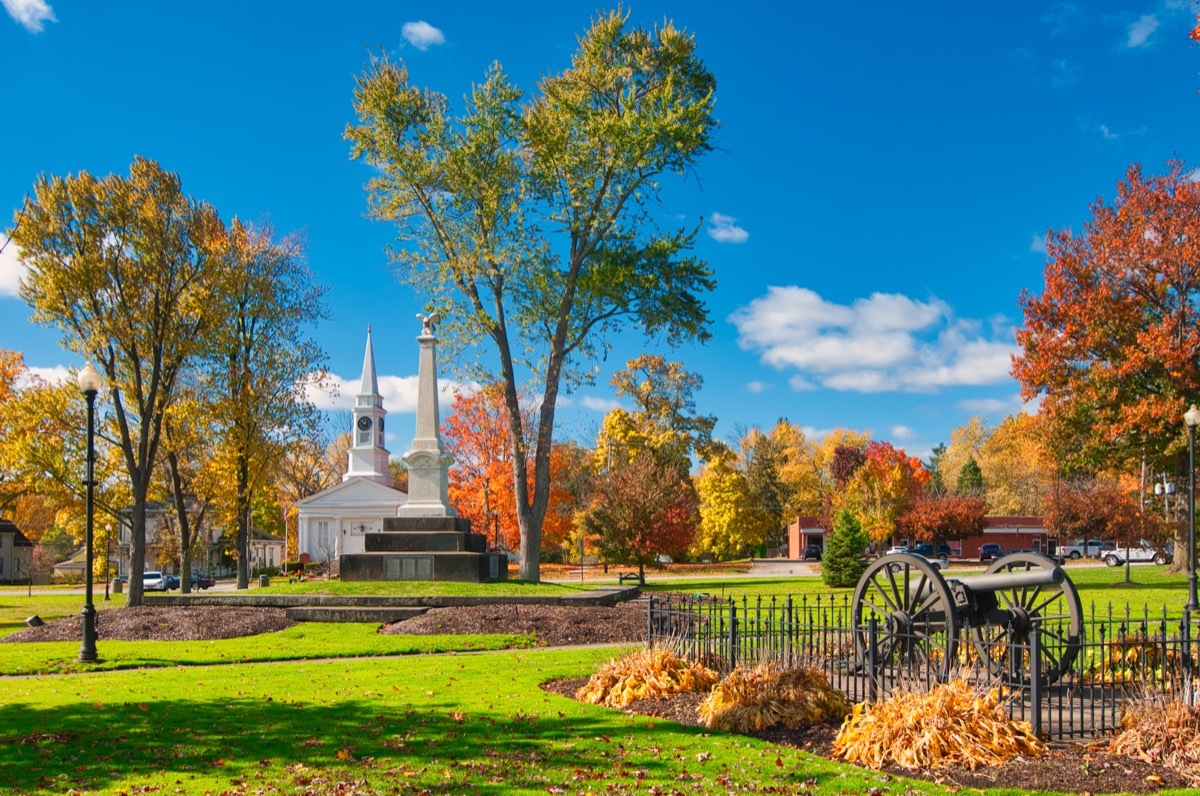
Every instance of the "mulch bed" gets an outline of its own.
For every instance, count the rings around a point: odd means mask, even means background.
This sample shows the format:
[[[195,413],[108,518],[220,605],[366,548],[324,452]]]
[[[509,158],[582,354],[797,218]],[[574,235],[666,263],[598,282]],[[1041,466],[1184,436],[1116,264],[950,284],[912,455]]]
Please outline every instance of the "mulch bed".
[[[647,629],[646,605],[639,602],[626,602],[615,606],[557,605],[487,605],[432,609],[422,615],[386,626],[379,632],[423,635],[446,634],[511,634],[531,635],[544,646],[588,645],[645,641]]]
[[[926,780],[957,788],[1010,788],[1027,791],[1043,790],[1080,793],[1152,793],[1165,787],[1186,788],[1188,783],[1178,774],[1139,760],[1115,756],[1077,744],[1053,744],[1045,756],[1038,758],[1017,758],[1000,767],[982,768],[976,771],[958,767],[932,771],[911,772],[894,767],[885,767],[879,774],[889,780],[895,776]],[[801,729],[774,728],[748,735],[776,744],[795,748],[823,757],[830,757],[838,724],[823,724]],[[664,698],[640,700],[622,709],[626,713],[667,719],[684,725],[702,727],[697,711],[706,694],[688,693]],[[544,683],[542,689],[573,699],[577,690],[587,682],[587,677]],[[1159,783],[1147,777],[1160,777]]]
[[[97,634],[99,640],[132,640],[179,641],[225,639],[278,631],[297,624],[285,617],[285,608],[218,607],[168,607],[136,606],[102,610],[97,613]],[[82,618],[76,615],[55,620],[38,627],[28,628],[1,638],[0,643],[66,641],[79,641],[82,633]]]

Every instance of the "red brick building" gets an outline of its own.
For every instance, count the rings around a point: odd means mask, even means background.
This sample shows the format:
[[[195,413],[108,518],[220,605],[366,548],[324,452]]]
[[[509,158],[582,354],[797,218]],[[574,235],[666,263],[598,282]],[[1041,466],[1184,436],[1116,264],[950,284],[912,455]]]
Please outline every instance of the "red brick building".
[[[986,527],[982,533],[959,540],[946,540],[955,557],[978,558],[981,546],[986,543],[996,543],[1005,551],[1024,549],[1053,552],[1057,545],[1057,540],[1049,538],[1041,517],[992,516],[986,518]],[[808,543],[824,547],[824,530],[815,516],[799,516],[788,528],[786,557],[800,559]],[[895,544],[911,546],[917,543],[898,534]]]

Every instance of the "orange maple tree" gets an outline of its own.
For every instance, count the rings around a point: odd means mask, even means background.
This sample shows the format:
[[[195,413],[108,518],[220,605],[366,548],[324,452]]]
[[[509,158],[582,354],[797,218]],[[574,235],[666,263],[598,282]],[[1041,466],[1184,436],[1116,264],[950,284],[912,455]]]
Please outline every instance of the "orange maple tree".
[[[508,425],[502,385],[492,384],[473,392],[459,392],[453,400],[451,413],[443,423],[442,430],[447,450],[455,460],[449,472],[448,498],[460,516],[471,520],[473,532],[485,534],[491,544],[509,550],[518,549],[519,535]],[[547,550],[560,548],[570,537],[579,481],[576,475],[587,459],[568,444],[556,444],[551,451],[551,496],[543,526],[542,547]],[[531,465],[525,470],[532,490],[533,469]]]
[[[1182,417],[1189,403],[1200,400],[1200,187],[1182,163],[1174,162],[1165,176],[1144,176],[1139,165],[1131,166],[1111,205],[1099,199],[1092,207],[1093,217],[1080,235],[1065,229],[1049,236],[1047,244],[1046,289],[1041,296],[1022,293],[1024,325],[1016,334],[1024,353],[1014,357],[1014,371],[1026,400],[1042,397],[1041,410],[1052,432],[1052,443],[1058,452],[1089,466],[1114,465],[1129,470],[1132,462],[1171,453],[1181,440]]]

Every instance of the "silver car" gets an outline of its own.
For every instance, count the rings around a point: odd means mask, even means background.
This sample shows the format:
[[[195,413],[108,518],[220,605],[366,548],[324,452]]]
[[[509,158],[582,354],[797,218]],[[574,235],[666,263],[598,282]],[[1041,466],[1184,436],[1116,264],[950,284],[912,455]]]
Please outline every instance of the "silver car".
[[[168,591],[168,582],[166,577],[162,572],[156,571],[147,571],[143,573],[143,591]]]

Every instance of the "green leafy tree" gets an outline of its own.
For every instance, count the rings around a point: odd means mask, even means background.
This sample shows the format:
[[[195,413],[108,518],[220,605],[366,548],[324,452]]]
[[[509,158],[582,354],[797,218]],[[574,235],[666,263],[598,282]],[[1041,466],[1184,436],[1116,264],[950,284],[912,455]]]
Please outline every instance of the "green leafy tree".
[[[836,514],[830,533],[826,535],[821,563],[823,580],[826,585],[834,587],[847,587],[855,585],[865,570],[868,563],[865,554],[869,539],[861,524],[851,511],[844,509]]]
[[[486,338],[494,346],[499,373],[481,379],[503,383],[521,543],[520,578],[537,581],[542,527],[549,502],[554,417],[560,390],[591,381],[591,363],[606,353],[612,333],[631,327],[672,344],[708,339],[708,312],[701,297],[716,286],[710,268],[690,253],[698,229],[661,231],[653,220],[663,174],[687,175],[711,148],[715,81],[697,55],[694,39],[668,22],[653,30],[631,29],[623,12],[597,16],[565,72],[544,77],[527,101],[496,64],[470,93],[464,117],[452,118],[445,97],[410,85],[407,69],[384,58],[375,59],[357,82],[354,103],[359,122],[346,128],[353,155],[379,170],[368,186],[372,215],[399,224],[400,242],[391,252],[399,274],[448,319],[442,326],[449,340],[465,345]],[[528,372],[542,389],[535,430],[524,428],[519,387]]]
[[[35,183],[33,195],[19,212],[11,236],[28,270],[19,292],[33,308],[34,321],[62,332],[64,345],[83,358],[94,362],[106,379],[99,401],[111,407],[131,493],[131,577],[128,604],[141,605],[146,546],[146,507],[159,451],[163,418],[174,397],[179,376],[193,359],[221,310],[213,295],[213,282],[224,265],[213,253],[211,243],[224,229],[214,209],[183,194],[178,176],[139,156],[131,166],[129,177],[113,175],[98,180],[86,171],[69,177],[43,176]]]

